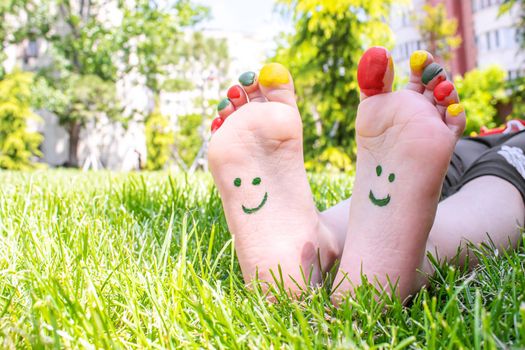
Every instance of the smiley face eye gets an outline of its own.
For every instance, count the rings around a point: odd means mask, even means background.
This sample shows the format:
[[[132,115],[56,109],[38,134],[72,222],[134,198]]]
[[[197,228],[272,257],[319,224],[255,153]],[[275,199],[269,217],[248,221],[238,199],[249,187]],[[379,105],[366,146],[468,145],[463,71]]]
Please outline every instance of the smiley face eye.
[[[382,168],[379,164],[376,168],[376,173],[378,177],[381,175],[382,172]]]
[[[388,178],[389,182],[392,183],[395,179],[395,174],[391,173]]]
[[[241,179],[239,178],[235,178],[234,183],[233,181],[234,185],[234,186],[239,187],[241,186]]]
[[[259,177],[257,177],[253,179],[252,182],[253,185],[259,185],[261,182],[261,178]]]

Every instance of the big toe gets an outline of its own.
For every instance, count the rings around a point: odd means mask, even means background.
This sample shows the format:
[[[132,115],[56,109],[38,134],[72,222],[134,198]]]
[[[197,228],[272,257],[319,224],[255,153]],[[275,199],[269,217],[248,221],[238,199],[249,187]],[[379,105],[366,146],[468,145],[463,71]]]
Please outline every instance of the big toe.
[[[260,89],[268,101],[284,103],[292,107],[297,108],[293,80],[288,70],[282,65],[278,63],[269,63],[262,68],[259,74],[259,83]]]
[[[361,94],[361,100],[371,96],[392,91],[392,87],[394,76],[394,67],[391,55],[387,49],[382,47],[371,47],[362,56],[358,65],[358,71],[357,76]]]

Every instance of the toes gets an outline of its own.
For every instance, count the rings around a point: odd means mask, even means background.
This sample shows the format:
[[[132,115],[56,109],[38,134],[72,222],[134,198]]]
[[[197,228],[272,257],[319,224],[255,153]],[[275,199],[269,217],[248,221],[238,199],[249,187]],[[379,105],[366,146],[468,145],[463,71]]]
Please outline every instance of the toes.
[[[243,105],[247,103],[247,96],[244,90],[238,85],[234,85],[228,90],[227,95],[228,98],[233,105],[235,109],[237,109]]]
[[[425,67],[422,73],[421,77],[421,81],[427,90],[433,91],[437,85],[446,80],[447,76],[445,71],[443,67],[436,63],[431,63]]]
[[[222,100],[218,104],[217,108],[219,116],[213,120],[211,126],[211,130],[212,134],[218,130],[221,126],[226,118],[235,111],[235,108],[230,99],[226,98]]]
[[[415,91],[419,93],[423,93],[425,89],[422,79],[423,70],[430,64],[434,62],[434,58],[429,52],[421,50],[414,51],[410,57],[410,73],[409,82],[406,88]]]
[[[224,99],[220,101],[217,107],[217,110],[220,117],[224,120],[235,111],[235,108],[231,101],[228,98],[224,98]]]
[[[262,67],[259,76],[259,83],[260,89],[268,101],[284,103],[292,107],[297,108],[294,89],[293,80],[288,70],[282,65],[278,63],[269,63]]]
[[[211,130],[212,134],[220,128],[220,127],[223,123],[223,119],[219,117],[216,117],[212,122],[211,126]]]
[[[383,93],[392,91],[392,85],[394,77],[394,67],[392,58],[388,50],[382,47],[372,47],[365,52],[359,61],[357,74],[358,82],[361,92],[361,100],[367,97]]]
[[[259,86],[256,73],[251,71],[243,73],[239,78],[239,81],[243,88],[250,102],[265,102],[266,99],[260,89]]]
[[[461,137],[465,128],[466,120],[466,116],[463,105],[460,103],[453,103],[448,106],[445,113],[445,121],[450,130],[455,134],[457,138]]]
[[[435,101],[437,105],[445,106],[446,107],[452,104],[456,104],[460,101],[456,90],[453,83],[447,80],[441,82],[434,88],[433,93]]]

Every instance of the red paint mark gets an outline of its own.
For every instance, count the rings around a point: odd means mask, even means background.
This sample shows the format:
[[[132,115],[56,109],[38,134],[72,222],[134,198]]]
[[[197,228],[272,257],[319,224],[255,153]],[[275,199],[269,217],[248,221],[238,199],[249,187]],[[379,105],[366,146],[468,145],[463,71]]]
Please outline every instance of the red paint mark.
[[[372,96],[383,92],[384,86],[383,80],[389,64],[389,58],[387,54],[388,51],[384,48],[380,47],[372,47],[366,51],[359,62],[357,78],[361,91],[368,96]]]
[[[230,88],[227,93],[227,97],[231,100],[232,99],[236,99],[240,97],[242,92],[240,87],[236,85],[235,85],[231,87]]]
[[[220,118],[220,117],[213,119],[211,126],[211,132],[214,133],[217,129],[221,128],[220,127],[223,123],[223,119]]]
[[[434,92],[434,96],[438,101],[442,101],[452,93],[454,89],[454,85],[451,82],[447,81],[442,81],[435,87]]]

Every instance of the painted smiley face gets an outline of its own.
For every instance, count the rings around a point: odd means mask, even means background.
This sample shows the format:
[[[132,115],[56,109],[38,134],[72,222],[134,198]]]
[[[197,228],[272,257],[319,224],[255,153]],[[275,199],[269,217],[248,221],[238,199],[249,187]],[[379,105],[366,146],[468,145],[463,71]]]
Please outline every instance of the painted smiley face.
[[[256,212],[262,208],[265,204],[268,198],[268,194],[266,191],[264,195],[258,206],[250,208],[246,207],[242,204],[242,209],[244,213],[248,214],[252,214]],[[260,185],[261,181],[261,177],[255,177],[252,181],[252,186],[256,186]],[[241,186],[242,182],[240,178],[235,178],[234,182],[234,186],[239,187]]]
[[[372,191],[371,189],[369,193],[369,198],[371,202],[375,205],[382,207],[388,205],[391,199],[391,198],[390,194],[387,194],[387,196],[383,198],[376,198],[376,197]],[[378,177],[380,177],[382,173],[382,168],[379,164],[376,168],[376,173]],[[391,184],[395,179],[395,175],[396,174],[392,173],[388,175],[388,180]]]

